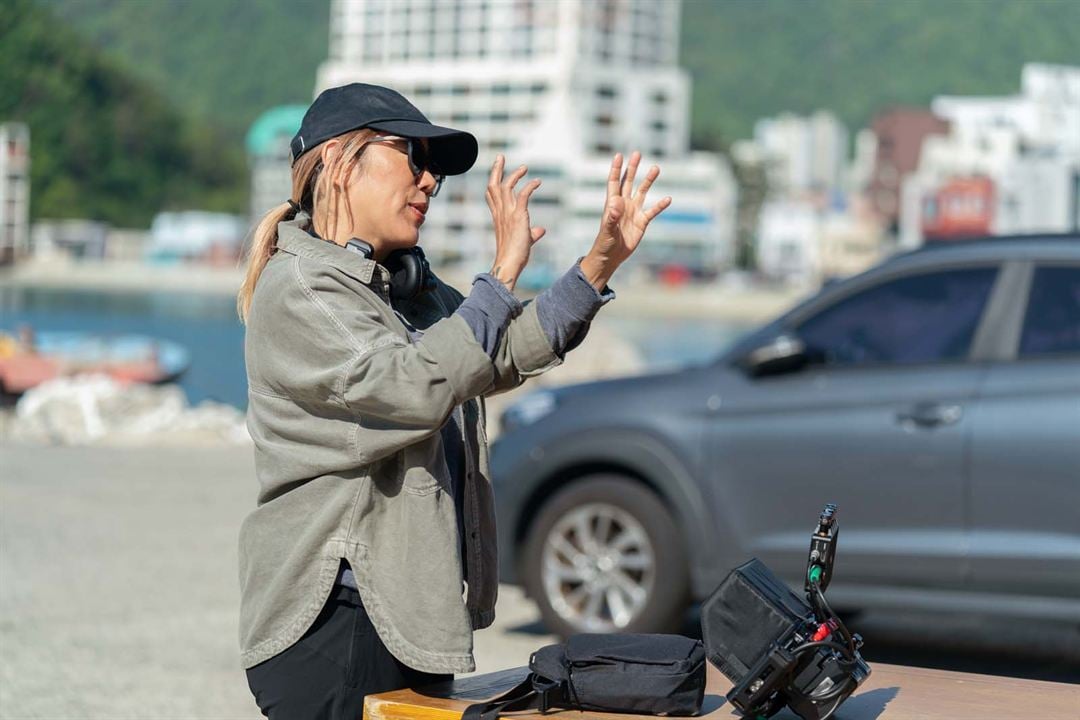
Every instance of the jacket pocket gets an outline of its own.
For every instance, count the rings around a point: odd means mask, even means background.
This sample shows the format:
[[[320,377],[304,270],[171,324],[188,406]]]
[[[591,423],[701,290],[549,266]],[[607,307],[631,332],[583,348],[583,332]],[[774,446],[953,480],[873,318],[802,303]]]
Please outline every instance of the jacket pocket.
[[[406,447],[403,452],[403,468],[402,490],[415,495],[425,495],[433,493],[441,489],[449,491],[451,486],[450,475],[442,445],[441,434],[437,432],[424,440]]]

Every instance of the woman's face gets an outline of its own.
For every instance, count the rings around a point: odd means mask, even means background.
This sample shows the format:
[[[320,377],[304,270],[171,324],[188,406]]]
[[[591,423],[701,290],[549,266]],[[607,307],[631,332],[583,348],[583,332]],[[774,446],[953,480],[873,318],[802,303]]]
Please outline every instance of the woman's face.
[[[429,207],[430,195],[436,190],[436,180],[426,168],[416,177],[412,171],[407,153],[407,142],[403,139],[380,139],[364,145],[362,162],[356,165],[346,183],[345,190],[352,213],[351,237],[361,238],[375,245],[377,259],[384,259],[390,251],[415,246],[419,238],[419,231]],[[341,212],[338,223],[348,224],[348,213]]]

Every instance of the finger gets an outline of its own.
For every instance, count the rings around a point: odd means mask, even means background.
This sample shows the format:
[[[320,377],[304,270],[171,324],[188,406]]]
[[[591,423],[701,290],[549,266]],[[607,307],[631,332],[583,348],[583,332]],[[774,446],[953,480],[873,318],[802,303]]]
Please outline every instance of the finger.
[[[530,231],[533,245],[540,240],[546,233],[546,228],[540,227],[534,227],[530,229]]]
[[[658,166],[654,165],[650,167],[646,176],[634,196],[634,202],[642,205],[649,190],[660,174],[660,170]]]
[[[646,222],[650,222],[654,218],[670,206],[673,199],[669,196],[664,198],[657,203],[645,213]]]
[[[535,179],[529,182],[522,191],[518,195],[517,199],[519,204],[527,204],[531,196],[541,184],[541,179]]]
[[[509,176],[503,184],[504,187],[512,193],[515,186],[527,172],[527,165],[521,165]]]
[[[602,224],[607,227],[617,225],[623,214],[625,209],[625,199],[618,195],[614,195],[606,204]]]
[[[502,154],[498,154],[492,166],[489,178],[489,186],[497,186],[502,180],[503,167],[505,162],[505,158]]]
[[[619,187],[622,163],[622,157],[621,153],[617,153],[613,158],[607,185],[607,196],[610,197],[619,194]]]
[[[641,156],[640,152],[635,151],[631,154],[625,175],[622,182],[620,194],[625,198],[630,199],[634,179],[640,162]]]

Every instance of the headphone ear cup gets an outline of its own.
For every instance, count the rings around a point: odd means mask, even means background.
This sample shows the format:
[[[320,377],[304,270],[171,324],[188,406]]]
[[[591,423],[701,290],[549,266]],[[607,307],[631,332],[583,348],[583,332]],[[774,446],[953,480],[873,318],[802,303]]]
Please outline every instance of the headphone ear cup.
[[[418,259],[419,265],[419,293],[434,291],[437,285],[435,277],[431,271],[430,266],[422,249],[417,246],[411,250]]]
[[[387,261],[387,267],[391,272],[391,296],[396,299],[411,300],[423,293],[432,290],[436,285],[434,277],[422,250],[417,247],[406,250],[398,250],[391,254]]]

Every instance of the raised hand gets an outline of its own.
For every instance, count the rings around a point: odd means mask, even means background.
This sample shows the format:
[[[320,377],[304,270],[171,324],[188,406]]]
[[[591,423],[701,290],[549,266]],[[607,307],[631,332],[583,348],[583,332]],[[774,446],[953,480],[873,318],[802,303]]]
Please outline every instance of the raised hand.
[[[527,174],[527,166],[521,165],[504,180],[503,175],[505,159],[500,153],[493,164],[485,196],[493,219],[496,244],[496,256],[491,273],[512,291],[518,277],[528,263],[532,245],[546,234],[545,228],[531,226],[528,210],[528,200],[541,183],[539,179],[532,180],[521,190],[515,194],[515,186]]]
[[[647,193],[661,172],[658,166],[652,166],[635,192],[633,185],[641,156],[636,150],[630,157],[625,174],[622,169],[623,155],[618,153],[614,156],[608,178],[606,200],[599,231],[592,248],[581,264],[584,275],[600,290],[611,275],[638,247],[650,222],[671,204],[671,197],[665,197],[649,208],[644,207]]]

